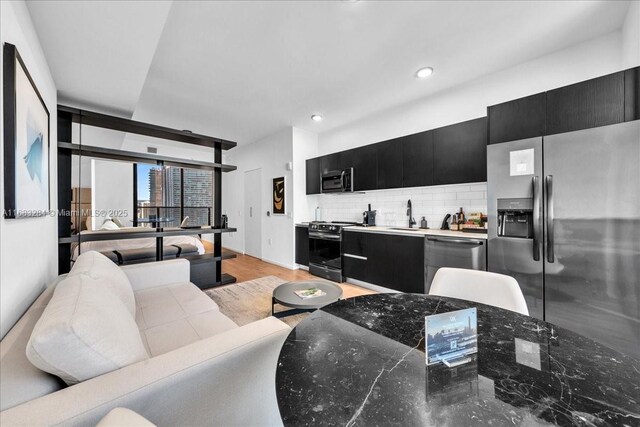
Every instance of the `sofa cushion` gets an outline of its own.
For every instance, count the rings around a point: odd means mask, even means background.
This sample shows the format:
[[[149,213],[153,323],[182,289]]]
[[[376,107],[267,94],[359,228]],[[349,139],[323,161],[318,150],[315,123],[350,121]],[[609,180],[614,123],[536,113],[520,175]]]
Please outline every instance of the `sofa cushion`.
[[[135,300],[132,288],[128,278],[124,272],[107,257],[95,251],[89,251],[81,254],[77,259],[68,275],[70,277],[82,274],[87,275],[97,283],[99,283],[118,297],[129,311],[131,316],[135,316]]]
[[[73,384],[117,369],[148,358],[146,351],[134,319],[120,299],[104,286],[101,279],[94,279],[87,274],[77,274],[68,277],[57,285],[53,296],[33,330],[26,349],[27,358],[38,368],[62,378],[67,384]]]
[[[148,352],[153,357],[194,342],[217,334],[238,327],[232,320],[220,313],[219,308],[216,303],[192,283],[179,283],[170,285],[147,289],[135,292],[136,306],[136,322]]]

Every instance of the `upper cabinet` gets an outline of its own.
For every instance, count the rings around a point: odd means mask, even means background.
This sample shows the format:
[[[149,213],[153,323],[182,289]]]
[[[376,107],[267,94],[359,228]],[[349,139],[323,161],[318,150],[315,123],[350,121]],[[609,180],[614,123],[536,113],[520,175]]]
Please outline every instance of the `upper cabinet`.
[[[320,158],[315,158],[313,159],[306,160],[306,194],[319,194],[321,186],[320,181]]]
[[[625,89],[625,121],[640,120],[640,66],[626,71],[624,77],[625,81],[624,85]]]
[[[433,172],[434,166],[434,134],[432,130],[406,136],[402,138],[402,160],[403,164],[402,173],[402,187],[410,187],[434,185],[434,176]]]
[[[433,132],[433,181],[434,185],[480,182],[486,181],[487,132],[487,117],[480,118],[437,129]]]
[[[541,93],[488,107],[489,135],[489,144],[493,144],[541,136],[545,134],[546,113],[546,93]]]
[[[398,138],[378,143],[374,145],[377,151],[377,189],[383,189],[398,188],[402,187],[403,173],[403,157],[402,142],[404,138]]]
[[[488,107],[489,144],[493,144],[539,136],[551,135],[613,124],[640,119],[640,67],[611,74],[519,99]]]
[[[377,188],[377,150],[375,145],[368,145],[338,153],[339,159],[339,169],[354,168],[353,177],[354,191],[360,191],[373,190]]]
[[[619,72],[598,78],[589,80],[547,92],[546,136],[548,135],[620,123],[624,121],[624,107],[625,103],[624,96],[624,72]]]

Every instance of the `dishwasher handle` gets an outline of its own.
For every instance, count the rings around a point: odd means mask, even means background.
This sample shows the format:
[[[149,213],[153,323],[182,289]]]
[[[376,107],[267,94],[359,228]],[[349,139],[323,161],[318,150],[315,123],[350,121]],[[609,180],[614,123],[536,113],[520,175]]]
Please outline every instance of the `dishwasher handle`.
[[[429,241],[447,243],[465,244],[472,245],[482,245],[485,243],[481,240],[471,239],[449,239],[451,238],[442,239],[430,237],[427,237],[428,242]]]

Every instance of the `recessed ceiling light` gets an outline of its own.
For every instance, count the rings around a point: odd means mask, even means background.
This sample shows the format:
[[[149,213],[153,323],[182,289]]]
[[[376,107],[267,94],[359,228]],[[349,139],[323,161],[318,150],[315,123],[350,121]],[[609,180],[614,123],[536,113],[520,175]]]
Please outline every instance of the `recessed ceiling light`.
[[[420,79],[424,79],[432,75],[434,71],[432,67],[427,67],[419,69],[416,73],[415,76]]]
[[[315,114],[311,116],[311,119],[314,121],[319,122],[323,120],[323,117],[320,115]]]

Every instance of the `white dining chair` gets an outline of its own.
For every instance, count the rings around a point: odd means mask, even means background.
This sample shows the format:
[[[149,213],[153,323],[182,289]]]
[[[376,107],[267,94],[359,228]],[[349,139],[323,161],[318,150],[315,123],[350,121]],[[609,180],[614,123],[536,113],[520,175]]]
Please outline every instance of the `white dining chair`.
[[[517,312],[526,315],[530,315],[524,297],[516,279],[510,276],[483,271],[454,268],[439,268],[435,275],[429,291],[429,295],[449,297],[473,301]]]

